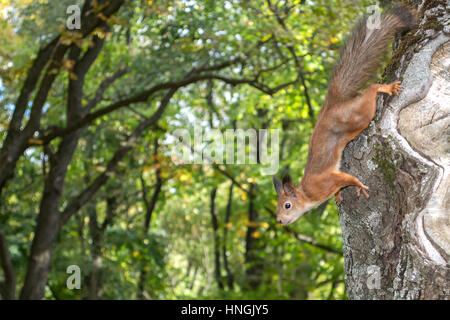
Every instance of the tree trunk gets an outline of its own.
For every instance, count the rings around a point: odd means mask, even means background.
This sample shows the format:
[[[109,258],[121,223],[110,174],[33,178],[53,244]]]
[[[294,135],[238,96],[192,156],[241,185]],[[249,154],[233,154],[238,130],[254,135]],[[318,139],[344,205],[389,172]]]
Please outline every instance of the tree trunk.
[[[149,202],[148,197],[148,189],[143,174],[140,178],[142,187],[142,197],[146,211],[146,214],[144,222],[144,239],[147,238],[150,229],[150,225],[152,220],[152,216],[159,196],[162,190],[163,182],[161,175],[161,164],[158,159],[158,151],[159,145],[158,138],[155,138],[154,143],[154,147],[153,158],[155,170],[155,183],[153,193]],[[147,272],[145,269],[145,265],[142,265],[140,269],[137,297],[141,300],[147,297],[148,293],[144,294],[145,290],[145,285],[147,276]]]
[[[233,193],[234,182],[231,183],[229,190],[228,198],[225,215],[223,231],[223,237],[222,250],[223,262],[227,277],[227,285],[229,290],[233,290],[234,282],[234,276],[229,266],[227,252],[227,248],[228,230],[232,211]]]
[[[370,199],[356,197],[354,189],[350,188],[343,191],[344,202],[340,208],[340,218],[343,235],[345,266],[345,280],[349,299],[450,299],[450,215],[449,178],[450,166],[449,144],[450,58],[449,15],[445,12],[446,0],[438,1],[425,1],[419,8],[420,27],[404,36],[398,47],[386,72],[386,82],[401,80],[404,88],[399,97],[379,97],[376,120],[356,139],[350,143],[344,151],[342,169],[354,175],[369,187]]]
[[[14,170],[17,162],[27,148],[30,139],[40,127],[40,120],[42,115],[42,111],[53,83],[58,75],[62,61],[69,47],[61,43],[60,39],[61,35],[58,35],[47,45],[39,50],[38,54],[28,72],[15,106],[11,121],[8,130],[7,135],[0,149],[0,162],[2,165],[0,169],[0,195],[8,180],[12,178],[14,174]],[[91,9],[91,1],[85,1],[82,11],[82,28],[80,32],[83,38],[89,35],[95,28],[104,23],[104,19],[100,19],[99,14]],[[123,0],[107,1],[109,0],[101,0],[97,5],[102,8],[100,13],[105,17],[109,17],[117,12],[124,2]],[[29,119],[23,130],[20,129],[29,104],[35,90],[36,92],[31,106]],[[39,79],[46,66],[48,66],[39,85]]]
[[[246,271],[247,285],[249,289],[254,290],[261,284],[263,268],[263,262],[259,254],[261,247],[256,234],[257,229],[258,212],[255,207],[255,185],[250,183],[250,189],[248,193],[249,202],[248,215],[248,226],[246,236],[246,244],[245,255]]]
[[[59,145],[56,153],[50,155],[50,171],[45,180],[43,193],[40,205],[40,209],[37,221],[35,237],[34,236],[30,253],[24,285],[21,292],[20,299],[42,299],[49,272],[53,242],[62,225],[59,213],[59,206],[63,191],[66,174],[84,127],[65,136]],[[82,103],[84,79],[87,72],[95,61],[103,46],[104,40],[97,36],[93,36],[93,45],[80,59],[81,49],[73,45],[69,53],[69,59],[77,61],[73,69],[76,79],[69,79],[66,114],[68,125],[74,123],[82,118],[84,112]]]
[[[102,270],[103,266],[102,255],[102,247],[103,233],[99,227],[98,223],[97,208],[96,209],[97,203],[93,200],[87,204],[87,209],[89,217],[89,230],[91,241],[91,247],[90,251],[91,257],[91,269],[88,276],[88,286],[87,299],[92,300],[96,300],[101,299],[102,291],[101,293],[102,281]]]
[[[62,196],[64,181],[70,161],[77,145],[81,129],[65,137],[61,143],[58,153],[56,153],[51,161],[51,168],[49,174],[46,179],[37,222],[36,229],[28,261],[27,271],[24,284],[21,293],[20,299],[42,299],[44,295],[44,291],[50,267],[51,255],[54,240],[61,227],[59,211],[60,200]]]
[[[11,300],[15,299],[16,275],[14,267],[11,258],[6,238],[6,236],[0,227],[0,265],[3,271],[4,275],[4,281],[0,283],[0,296],[5,300]]]
[[[215,208],[215,202],[217,191],[216,187],[211,190],[210,196],[210,210],[212,227],[213,231],[214,245],[214,254],[215,276],[218,287],[223,291],[224,287],[222,280],[221,273],[220,250],[219,226],[217,218],[217,214]]]

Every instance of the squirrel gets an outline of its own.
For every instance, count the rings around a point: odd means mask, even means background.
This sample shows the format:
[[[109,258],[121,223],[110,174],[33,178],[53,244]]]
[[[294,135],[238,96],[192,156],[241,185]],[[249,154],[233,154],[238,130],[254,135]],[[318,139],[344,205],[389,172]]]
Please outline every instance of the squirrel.
[[[280,181],[274,175],[273,183],[278,196],[278,201],[276,211],[277,222],[284,224],[291,224],[308,211],[329,199],[334,195],[337,204],[341,204],[343,200],[339,189],[349,186],[355,186],[358,198],[361,192],[368,198],[368,187],[362,183],[355,177],[339,170],[342,153],[346,145],[368,127],[371,121],[375,117],[377,93],[394,94],[398,96],[402,88],[399,81],[388,84],[370,84],[361,93],[357,93],[375,73],[388,49],[388,46],[396,32],[416,25],[416,11],[409,7],[400,5],[394,7],[381,15],[379,28],[369,28],[366,18],[361,19],[341,49],[339,60],[335,66],[329,85],[325,101],[321,109],[310,140],[308,155],[303,177],[297,188],[288,174]]]

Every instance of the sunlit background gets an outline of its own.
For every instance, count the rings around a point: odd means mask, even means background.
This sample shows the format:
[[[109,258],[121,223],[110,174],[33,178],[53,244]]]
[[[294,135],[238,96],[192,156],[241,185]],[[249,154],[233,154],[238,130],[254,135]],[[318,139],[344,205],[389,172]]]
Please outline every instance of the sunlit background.
[[[98,177],[106,172],[107,179],[65,224],[54,239],[49,277],[45,287],[45,299],[215,299],[345,299],[341,230],[336,206],[332,200],[288,227],[278,225],[274,218],[276,196],[271,176],[261,175],[260,165],[212,164],[177,165],[171,160],[172,133],[177,129],[193,130],[194,125],[200,125],[205,132],[212,129],[280,129],[280,166],[278,177],[288,171],[299,182],[306,160],[309,138],[326,93],[328,79],[343,40],[358,16],[364,13],[370,1],[295,0],[285,1],[135,1],[126,2],[112,18],[108,18],[109,30],[97,28],[93,33],[105,39],[103,48],[84,78],[82,104],[88,104],[104,80],[123,67],[129,70],[109,86],[91,113],[159,84],[182,79],[193,70],[241,59],[225,68],[204,73],[220,76],[179,87],[158,121],[141,134],[115,169],[109,171],[108,164],[133,130],[145,119],[153,115],[167,91],[156,92],[145,102],[131,103],[95,119],[84,127],[70,161],[56,208],[61,212]],[[67,6],[75,4],[83,5],[84,1],[0,0],[0,146],[3,146],[16,102],[28,72],[40,48],[61,34],[61,39],[86,51],[93,46],[91,37],[72,39],[66,28]],[[52,154],[59,150],[64,140],[57,136],[44,147],[38,143],[27,148],[17,163],[14,176],[2,190],[0,206],[0,225],[5,235],[16,276],[16,290],[19,295],[26,277],[30,252],[42,203],[44,186],[52,167]],[[67,54],[45,102],[39,128],[34,138],[56,127],[67,127],[68,81],[76,79]],[[66,285],[68,265],[77,265],[82,269],[81,289],[69,290]],[[34,92],[23,119],[23,127],[29,119]],[[0,283],[4,278],[4,270],[0,270]]]

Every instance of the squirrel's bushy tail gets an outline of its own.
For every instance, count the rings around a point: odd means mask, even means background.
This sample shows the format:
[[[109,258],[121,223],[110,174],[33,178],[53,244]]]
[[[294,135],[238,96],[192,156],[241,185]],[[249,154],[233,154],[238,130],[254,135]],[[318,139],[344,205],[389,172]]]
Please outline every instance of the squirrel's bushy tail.
[[[411,28],[416,22],[416,11],[410,7],[398,5],[381,15],[379,29],[368,29],[367,18],[362,19],[355,27],[351,35],[341,49],[340,58],[334,69],[330,82],[327,96],[327,100],[335,102],[342,101],[354,97],[373,75],[380,65],[382,57],[385,55],[389,44],[392,40],[395,33],[404,28]]]

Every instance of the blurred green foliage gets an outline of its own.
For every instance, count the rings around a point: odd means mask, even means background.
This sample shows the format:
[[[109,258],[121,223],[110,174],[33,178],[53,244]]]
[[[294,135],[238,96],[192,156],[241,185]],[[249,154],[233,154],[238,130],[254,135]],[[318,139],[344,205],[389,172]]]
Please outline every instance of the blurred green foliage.
[[[300,62],[305,82],[289,86],[270,96],[248,85],[231,86],[220,81],[200,82],[178,90],[158,124],[159,128],[147,131],[101,190],[63,229],[56,239],[46,294],[47,299],[80,299],[85,297],[90,284],[86,278],[92,268],[92,240],[89,230],[89,210],[95,210],[100,225],[107,215],[107,199],[113,197],[117,204],[113,220],[106,228],[101,246],[102,268],[102,299],[137,299],[141,271],[145,269],[144,298],[153,299],[340,299],[345,298],[343,256],[300,241],[284,227],[277,224],[265,207],[275,209],[276,197],[270,176],[261,175],[259,165],[220,165],[246,189],[252,184],[257,188],[252,196],[258,216],[252,237],[258,240],[257,256],[263,263],[260,283],[255,289],[247,286],[245,258],[249,195],[237,187],[233,187],[232,208],[229,224],[224,223],[231,179],[210,165],[175,165],[170,159],[171,133],[179,128],[192,130],[194,124],[200,124],[207,130],[211,123],[220,130],[234,128],[280,128],[282,145],[280,172],[288,170],[299,181],[305,164],[310,134],[326,93],[327,81],[345,35],[370,2],[353,0],[283,1],[215,1],[209,0],[127,1],[113,20],[102,52],[87,75],[84,88],[86,96],[92,96],[103,79],[125,65],[132,70],[110,87],[98,108],[156,84],[182,78],[189,70],[206,62],[213,64],[231,59],[251,50],[244,66],[224,70],[221,75],[233,77],[251,77],[257,68],[269,68],[281,63],[280,67],[262,74],[260,79],[273,88],[296,77],[298,70],[289,48],[293,48]],[[71,0],[54,1],[1,0],[0,8],[0,144],[4,138],[14,104],[27,71],[40,47],[64,29],[67,6],[75,3]],[[16,271],[18,290],[23,282],[41,196],[47,160],[41,147],[30,147],[17,165],[15,176],[1,196],[0,216]],[[154,113],[161,95],[157,94],[146,103],[137,103],[97,119],[82,135],[66,176],[61,208],[103,170],[124,137],[132,131],[142,119]],[[342,250],[341,234],[336,206],[331,200],[324,210],[315,210],[291,226],[292,230],[328,247]],[[214,242],[210,211],[210,191],[217,188],[215,203],[219,226],[218,232],[221,250],[225,246],[230,270],[234,277],[234,287],[220,289],[214,275]],[[63,70],[54,83],[46,105],[41,127],[64,126],[69,70]],[[143,226],[145,215],[141,177],[146,183],[150,195],[155,185],[155,166],[160,168],[164,184],[159,194],[148,233]],[[83,275],[82,290],[66,289],[66,267],[73,264],[80,265]],[[161,141],[157,157],[152,156],[155,137]],[[225,283],[227,275],[221,255],[220,277]],[[309,93],[313,119],[304,93],[305,85]],[[215,112],[211,111],[206,98],[212,94]],[[277,19],[269,4],[282,16],[284,27]],[[81,40],[80,47],[87,48],[90,40]],[[56,138],[50,145],[56,147],[60,140]],[[224,227],[227,231],[226,243],[223,237]]]

